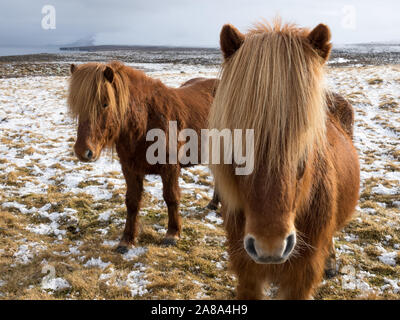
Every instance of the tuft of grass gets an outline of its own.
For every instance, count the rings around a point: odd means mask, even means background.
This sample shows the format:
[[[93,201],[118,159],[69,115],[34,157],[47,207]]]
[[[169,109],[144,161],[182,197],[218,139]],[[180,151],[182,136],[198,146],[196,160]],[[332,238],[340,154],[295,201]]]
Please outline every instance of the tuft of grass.
[[[383,79],[379,78],[371,78],[373,79],[369,79],[368,82],[369,85],[373,85],[382,84],[384,82]]]

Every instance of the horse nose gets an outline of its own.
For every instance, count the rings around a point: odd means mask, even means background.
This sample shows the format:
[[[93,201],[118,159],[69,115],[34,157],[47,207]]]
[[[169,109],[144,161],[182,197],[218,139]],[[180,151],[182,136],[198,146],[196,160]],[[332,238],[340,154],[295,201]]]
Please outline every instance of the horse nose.
[[[85,151],[84,155],[87,160],[91,160],[93,156],[93,152],[89,149]]]
[[[296,234],[293,232],[286,238],[285,243],[286,244],[285,249],[282,256],[284,259],[288,258],[288,257],[292,252],[295,246],[296,242]]]
[[[244,240],[244,247],[246,251],[253,260],[258,263],[265,264],[275,264],[284,263],[290,255],[295,247],[296,241],[296,234],[293,232],[285,238],[285,239],[277,248],[273,249],[266,249],[255,237],[251,235],[247,235]]]

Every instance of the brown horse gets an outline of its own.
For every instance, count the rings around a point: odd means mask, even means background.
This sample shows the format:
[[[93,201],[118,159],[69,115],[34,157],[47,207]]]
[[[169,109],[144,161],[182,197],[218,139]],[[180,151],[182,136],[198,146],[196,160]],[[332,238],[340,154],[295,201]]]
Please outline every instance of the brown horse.
[[[329,56],[331,48],[329,27],[321,24],[311,31],[294,25],[284,25],[277,22],[272,25],[258,24],[245,35],[230,25],[225,25],[221,31],[220,42],[225,61],[222,70],[222,76],[210,114],[209,128],[254,129],[254,171],[246,176],[235,175],[235,164],[211,165],[222,206],[225,227],[227,232],[230,266],[238,278],[237,295],[239,299],[262,299],[264,284],[273,283],[279,286],[278,298],[293,299],[310,299],[323,276],[324,266],[332,249],[333,235],[345,225],[354,211],[359,195],[359,164],[357,154],[352,142],[353,111],[350,105],[339,97],[328,93],[324,80],[325,63]]]
[[[140,71],[126,66],[119,62],[112,62],[108,64],[89,63],[78,66],[71,65],[71,75],[68,100],[69,110],[78,120],[77,139],[74,148],[77,157],[82,161],[96,161],[104,148],[115,146],[127,185],[126,201],[127,211],[126,225],[117,251],[123,253],[127,251],[129,246],[134,245],[138,230],[137,220],[143,189],[143,179],[146,174],[156,174],[161,176],[163,184],[163,196],[168,208],[169,222],[164,244],[174,244],[179,237],[181,230],[181,221],[178,211],[180,192],[178,182],[181,167],[190,166],[192,162],[186,165],[165,163],[150,164],[146,157],[146,151],[153,142],[147,141],[146,134],[150,129],[162,129],[168,142],[169,128],[169,121],[176,121],[178,130],[189,128],[195,130],[200,136],[200,130],[207,127],[207,119],[217,85],[217,79],[190,79],[179,88],[169,88],[160,81],[152,79]]]

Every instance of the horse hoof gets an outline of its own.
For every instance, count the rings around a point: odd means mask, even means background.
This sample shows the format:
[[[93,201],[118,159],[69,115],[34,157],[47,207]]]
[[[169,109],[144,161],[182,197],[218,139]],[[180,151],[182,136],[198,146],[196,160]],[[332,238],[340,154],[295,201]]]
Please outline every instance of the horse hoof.
[[[325,270],[325,278],[328,279],[334,278],[337,274],[336,270],[334,269],[329,269]]]
[[[212,210],[216,210],[218,209],[218,205],[213,204],[215,203],[210,202],[206,207],[207,209]]]
[[[177,242],[177,239],[173,238],[164,238],[162,241],[162,245],[167,246],[176,246]]]
[[[128,252],[128,250],[127,246],[120,245],[116,248],[115,252],[116,251],[117,253],[124,254]]]

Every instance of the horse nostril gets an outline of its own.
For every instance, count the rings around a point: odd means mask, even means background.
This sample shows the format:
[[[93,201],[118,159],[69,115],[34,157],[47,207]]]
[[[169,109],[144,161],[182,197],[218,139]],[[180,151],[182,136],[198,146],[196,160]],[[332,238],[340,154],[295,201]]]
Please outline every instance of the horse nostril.
[[[93,153],[90,149],[86,151],[85,155],[88,160],[91,160],[93,156]]]
[[[253,237],[249,236],[245,238],[245,249],[248,253],[250,256],[257,257],[258,255],[255,248],[255,239]]]
[[[291,253],[296,243],[296,238],[295,233],[291,233],[286,239],[286,247],[283,253],[282,257],[285,258]]]

